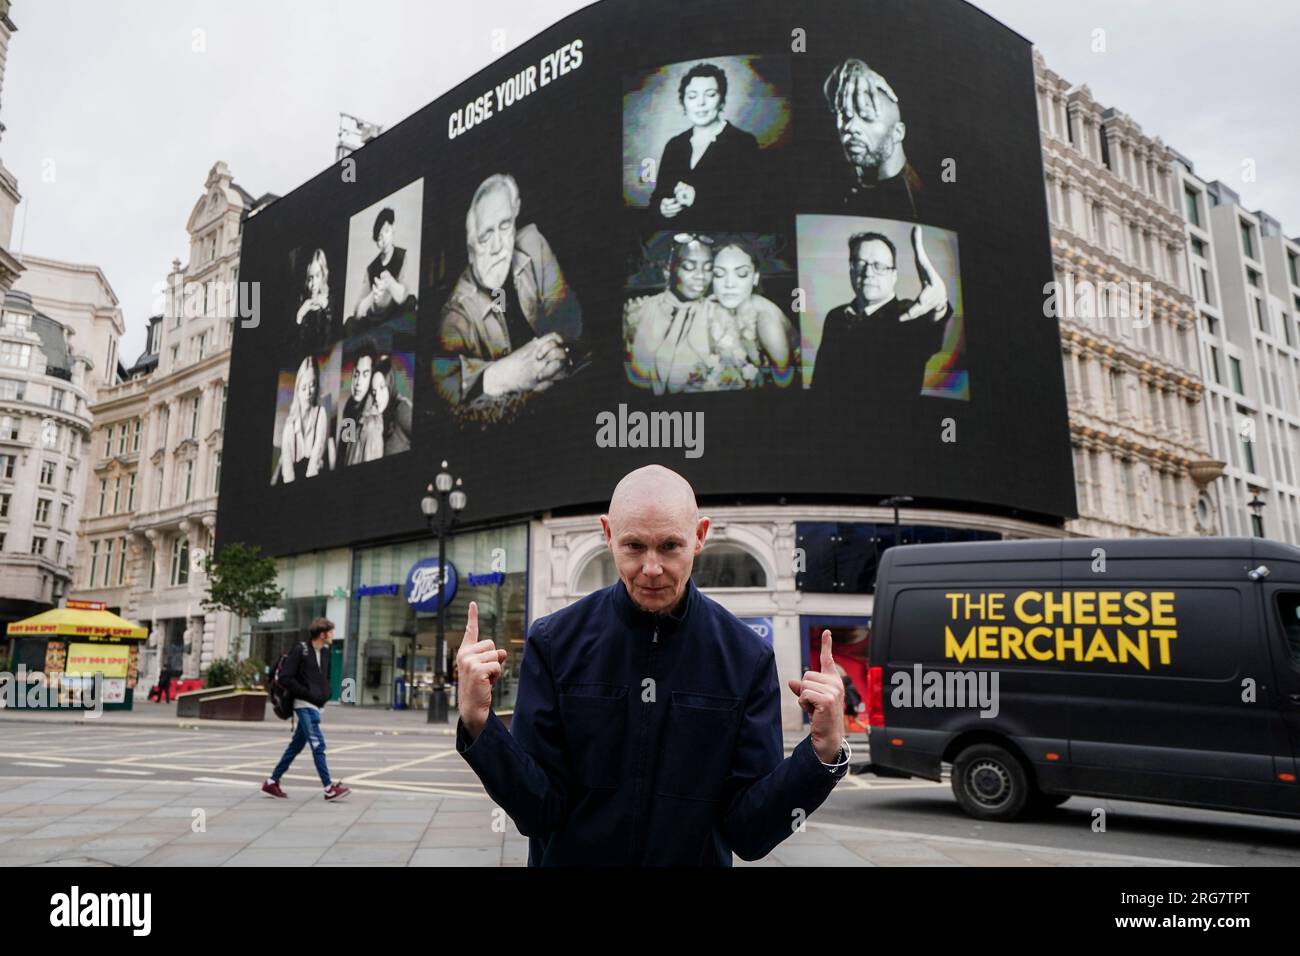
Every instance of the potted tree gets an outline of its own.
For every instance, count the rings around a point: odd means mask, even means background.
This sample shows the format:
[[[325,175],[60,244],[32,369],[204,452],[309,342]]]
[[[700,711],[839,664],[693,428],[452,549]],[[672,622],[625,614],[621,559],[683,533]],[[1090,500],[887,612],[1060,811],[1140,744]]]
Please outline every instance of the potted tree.
[[[198,716],[216,719],[264,720],[267,696],[262,686],[265,675],[263,663],[244,657],[242,623],[245,618],[254,620],[281,600],[283,593],[277,583],[277,569],[273,559],[261,555],[259,549],[234,541],[208,557],[205,567],[208,580],[204,609],[224,610],[236,616],[236,635],[234,645],[226,658],[215,661],[208,667],[205,695],[198,703]]]

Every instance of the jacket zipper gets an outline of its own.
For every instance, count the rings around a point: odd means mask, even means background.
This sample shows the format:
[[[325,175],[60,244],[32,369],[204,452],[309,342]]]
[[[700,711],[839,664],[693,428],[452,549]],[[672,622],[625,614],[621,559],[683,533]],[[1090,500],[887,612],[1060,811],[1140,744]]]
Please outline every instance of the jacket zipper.
[[[646,782],[645,775],[645,750],[648,733],[650,709],[654,704],[649,701],[643,701],[640,714],[640,722],[638,730],[637,763],[634,771],[636,783],[633,805],[631,825],[632,835],[632,850],[630,863],[635,866],[639,861],[638,821],[641,814],[642,796]],[[654,680],[656,650],[659,633],[658,625],[654,625],[652,641],[647,661],[647,676]]]

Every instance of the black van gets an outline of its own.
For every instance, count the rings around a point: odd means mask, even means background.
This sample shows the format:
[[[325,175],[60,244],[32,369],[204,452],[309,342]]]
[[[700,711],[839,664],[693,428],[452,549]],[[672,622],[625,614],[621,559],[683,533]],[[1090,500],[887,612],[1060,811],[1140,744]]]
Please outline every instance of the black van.
[[[1178,538],[1105,540],[1075,539],[960,543],[893,547],[883,554],[877,581],[868,681],[871,769],[886,775],[941,779],[941,764],[950,762],[953,792],[964,811],[981,820],[1005,820],[1082,795],[1300,817],[1300,548],[1260,539]]]

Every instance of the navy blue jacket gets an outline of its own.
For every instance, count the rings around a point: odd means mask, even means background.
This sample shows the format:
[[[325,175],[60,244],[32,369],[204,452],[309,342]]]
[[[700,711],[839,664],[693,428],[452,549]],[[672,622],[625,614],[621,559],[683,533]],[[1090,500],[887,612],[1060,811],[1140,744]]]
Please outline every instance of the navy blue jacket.
[[[688,581],[687,593],[673,615],[653,615],[636,607],[620,581],[532,624],[522,659],[517,703],[509,732],[494,713],[472,744],[462,723],[457,726],[457,749],[481,779],[488,793],[530,839],[529,865],[731,865],[733,851],[746,861],[764,857],[824,801],[844,771],[831,772],[819,761],[808,736],[783,760],[779,685],[772,646]]]

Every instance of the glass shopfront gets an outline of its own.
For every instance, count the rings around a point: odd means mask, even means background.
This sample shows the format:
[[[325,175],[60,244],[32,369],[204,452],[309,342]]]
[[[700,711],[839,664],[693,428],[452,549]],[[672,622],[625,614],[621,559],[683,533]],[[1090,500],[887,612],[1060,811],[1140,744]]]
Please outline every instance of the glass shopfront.
[[[412,567],[423,560],[438,557],[437,540],[433,538],[355,551],[352,568],[350,635],[345,671],[357,679],[356,702],[363,706],[426,709],[436,671],[437,612],[414,609],[407,601],[406,580]],[[470,600],[477,602],[480,639],[491,639],[508,653],[501,680],[495,685],[493,707],[499,712],[513,709],[526,630],[528,535],[526,524],[451,535],[447,540],[446,555],[457,583],[445,615],[445,654],[442,667],[451,706],[455,708],[455,656],[463,638]]]

